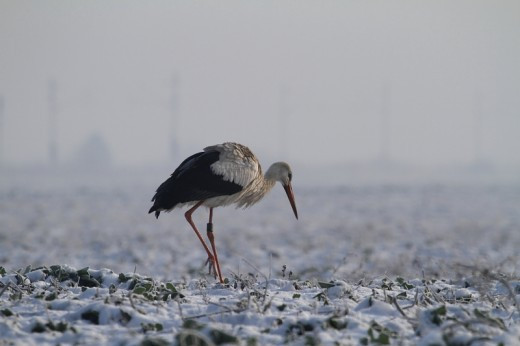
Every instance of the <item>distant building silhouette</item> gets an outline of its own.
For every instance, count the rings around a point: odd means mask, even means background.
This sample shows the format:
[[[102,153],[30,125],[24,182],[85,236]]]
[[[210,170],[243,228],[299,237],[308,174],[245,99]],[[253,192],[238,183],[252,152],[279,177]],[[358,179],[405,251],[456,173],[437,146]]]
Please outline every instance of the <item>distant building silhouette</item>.
[[[479,165],[485,161],[483,155],[482,145],[483,139],[483,117],[482,102],[480,94],[476,91],[474,101],[474,129],[473,127],[474,133],[474,157],[473,159],[475,164]]]
[[[279,153],[280,157],[283,157],[287,160],[289,160],[289,137],[290,135],[288,127],[289,118],[291,112],[289,102],[289,95],[290,91],[288,87],[283,84],[279,91],[278,106],[279,128],[279,141],[278,139]]]
[[[74,166],[84,169],[93,170],[103,170],[109,168],[112,164],[112,155],[110,149],[103,136],[97,132],[89,136],[79,147],[73,160]]]
[[[3,95],[0,95],[0,167],[1,167],[5,164],[4,159],[4,100]]]
[[[391,158],[390,146],[391,144],[391,125],[390,121],[391,113],[391,89],[389,84],[385,83],[382,87],[381,92],[380,117],[380,145],[379,160],[383,162],[388,162]]]
[[[57,115],[58,111],[57,102],[57,84],[55,80],[51,79],[48,83],[47,91],[48,105],[48,147],[49,163],[53,166],[58,165],[58,154],[59,154],[57,138],[58,137],[57,130]]]
[[[170,143],[170,157],[173,162],[177,161],[179,154],[178,130],[179,122],[179,86],[180,84],[178,76],[173,73],[171,81],[171,98],[170,102],[171,118]]]

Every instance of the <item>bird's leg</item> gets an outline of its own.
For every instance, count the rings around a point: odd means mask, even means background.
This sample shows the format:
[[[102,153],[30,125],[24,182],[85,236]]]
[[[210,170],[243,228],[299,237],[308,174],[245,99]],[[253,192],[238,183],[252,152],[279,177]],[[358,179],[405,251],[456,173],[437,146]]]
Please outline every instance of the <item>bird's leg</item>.
[[[208,257],[208,261],[205,263],[209,263],[209,273],[210,275],[213,267],[214,274],[216,278],[217,272],[216,268],[215,262],[216,264],[216,258],[215,258],[206,244],[202,236],[196,227],[192,219],[192,216],[193,212],[205,201],[199,201],[190,209],[185,213],[185,217],[188,222],[191,226],[202,244],[207,253]]]
[[[213,209],[211,206],[210,211],[209,217],[209,221],[207,224],[207,235],[211,245],[215,259],[216,265],[216,270],[218,274],[220,282],[224,283],[222,277],[219,263],[215,244],[214,242],[213,225],[212,221],[213,213]]]

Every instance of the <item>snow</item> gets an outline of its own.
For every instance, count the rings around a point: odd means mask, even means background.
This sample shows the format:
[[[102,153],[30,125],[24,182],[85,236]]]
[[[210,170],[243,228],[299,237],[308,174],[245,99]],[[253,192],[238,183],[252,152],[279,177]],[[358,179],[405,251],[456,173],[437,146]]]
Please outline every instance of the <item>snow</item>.
[[[155,186],[121,184],[108,189],[79,187],[55,189],[3,188],[0,196],[0,343],[27,345],[84,344],[129,345],[183,343],[205,340],[207,344],[335,344],[386,344],[422,345],[472,342],[477,345],[518,343],[520,339],[520,310],[516,303],[520,298],[520,279],[518,274],[520,239],[520,186],[491,185],[352,186],[322,189],[308,187],[299,189],[295,181],[295,192],[300,220],[295,220],[283,190],[277,187],[261,203],[246,210],[222,208],[214,210],[215,236],[225,284],[217,283],[204,266],[205,253],[180,211],[164,214],[157,220],[147,213]],[[207,213],[203,210],[194,214],[195,223],[204,231]]]

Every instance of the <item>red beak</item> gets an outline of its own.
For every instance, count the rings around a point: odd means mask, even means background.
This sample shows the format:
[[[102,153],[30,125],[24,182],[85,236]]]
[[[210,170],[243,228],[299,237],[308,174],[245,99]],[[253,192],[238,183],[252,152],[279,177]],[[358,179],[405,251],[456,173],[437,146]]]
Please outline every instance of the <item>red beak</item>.
[[[296,218],[297,219],[298,219],[298,215],[295,202],[294,196],[292,188],[290,181],[287,185],[283,185],[284,188],[289,200],[295,216]]]

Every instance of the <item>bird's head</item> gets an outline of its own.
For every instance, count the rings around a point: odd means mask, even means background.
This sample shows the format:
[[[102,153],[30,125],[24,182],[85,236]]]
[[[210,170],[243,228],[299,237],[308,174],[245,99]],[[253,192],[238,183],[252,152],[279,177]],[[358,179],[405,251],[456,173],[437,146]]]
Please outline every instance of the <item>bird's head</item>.
[[[292,172],[290,167],[287,163],[283,162],[276,162],[270,166],[265,175],[267,179],[277,181],[281,183],[287,195],[295,216],[298,220],[298,215],[291,183],[292,179]]]

